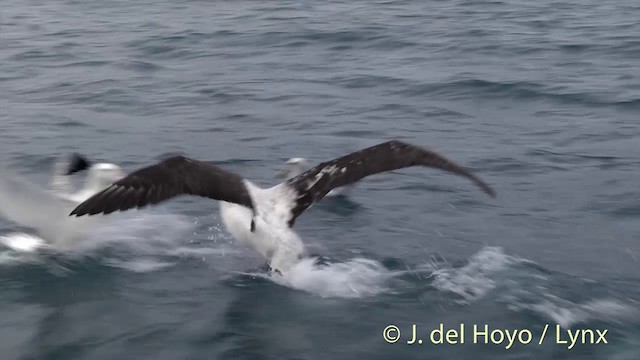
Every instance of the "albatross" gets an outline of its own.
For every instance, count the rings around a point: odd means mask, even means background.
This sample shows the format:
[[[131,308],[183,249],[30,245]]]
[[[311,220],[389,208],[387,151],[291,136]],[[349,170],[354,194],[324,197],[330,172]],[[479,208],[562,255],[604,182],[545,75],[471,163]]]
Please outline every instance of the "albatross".
[[[374,174],[415,166],[421,166],[437,168],[469,179],[483,191],[494,198],[496,194],[493,189],[473,173],[434,151],[397,140],[392,140],[322,163],[296,176],[269,188],[262,188],[247,179],[209,163],[180,155],[171,157],[133,172],[77,206],[69,215],[74,216],[105,214],[157,204],[181,195],[191,195],[205,197],[219,201],[222,222],[231,235],[240,242],[250,245],[266,258],[271,270],[281,274],[291,268],[304,254],[304,245],[292,227],[299,216],[333,189],[353,183]]]
[[[0,215],[15,224],[35,230],[40,237],[54,247],[64,250],[74,244],[78,234],[93,222],[79,221],[68,217],[68,213],[82,202],[124,176],[125,174],[118,165],[107,163],[100,163],[92,164],[85,158],[78,154],[74,154],[56,161],[50,185],[51,189],[44,188],[5,168],[0,167]],[[88,173],[83,187],[78,192],[72,192],[70,188],[69,176],[75,173],[87,169]]]

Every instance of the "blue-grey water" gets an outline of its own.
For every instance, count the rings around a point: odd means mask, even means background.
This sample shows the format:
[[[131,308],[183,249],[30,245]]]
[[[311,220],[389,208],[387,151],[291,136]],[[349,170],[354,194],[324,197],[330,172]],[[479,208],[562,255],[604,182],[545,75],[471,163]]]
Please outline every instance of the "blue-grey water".
[[[4,0],[0,9],[0,153],[3,164],[46,187],[56,156],[76,151],[95,161],[115,162],[130,172],[174,152],[214,162],[266,186],[275,183],[274,173],[289,157],[306,157],[312,165],[395,137],[437,150],[474,170],[498,191],[498,198],[490,199],[466,180],[434,170],[413,168],[370,177],[358,185],[348,199],[326,199],[301,216],[295,227],[318,262],[304,261],[286,281],[270,278],[260,255],[235,243],[221,225],[215,202],[185,197],[142,211],[131,211],[109,217],[109,224],[86,236],[90,246],[68,253],[30,253],[3,246],[0,250],[0,352],[2,360],[83,359],[638,359],[640,352],[640,26],[640,3],[631,0],[379,1],[194,1]],[[530,344],[473,344],[473,325],[531,332]],[[606,330],[606,343],[566,345],[557,342],[556,325],[561,326],[561,341],[567,340],[566,330]],[[442,323],[446,330],[466,325],[465,344],[435,345],[427,334]],[[0,219],[0,236],[31,231]],[[383,328],[398,325],[401,339],[392,344],[383,340]],[[416,324],[423,343],[410,345],[412,324]],[[547,324],[547,338],[538,343]]]

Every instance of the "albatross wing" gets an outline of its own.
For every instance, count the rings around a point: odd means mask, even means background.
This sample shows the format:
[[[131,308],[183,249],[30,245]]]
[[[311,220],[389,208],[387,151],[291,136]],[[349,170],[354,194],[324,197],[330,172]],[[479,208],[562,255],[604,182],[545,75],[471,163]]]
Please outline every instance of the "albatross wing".
[[[224,170],[209,163],[192,159],[182,156],[174,156],[153,165],[143,168],[132,173],[91,197],[76,207],[70,215],[81,216],[87,214],[92,215],[100,213],[108,214],[117,211],[121,211],[133,208],[139,208],[162,202],[181,195],[195,195],[238,204],[253,209],[252,200],[241,176]]]
[[[297,192],[297,198],[291,212],[290,227],[294,223],[296,218],[312,205],[320,200],[333,189],[354,183],[370,175],[413,166],[423,166],[436,168],[468,178],[490,196],[495,197],[496,193],[490,186],[468,170],[439,154],[433,151],[397,140],[393,140],[354,152],[336,159],[322,163],[293,178],[287,180],[286,184]]]

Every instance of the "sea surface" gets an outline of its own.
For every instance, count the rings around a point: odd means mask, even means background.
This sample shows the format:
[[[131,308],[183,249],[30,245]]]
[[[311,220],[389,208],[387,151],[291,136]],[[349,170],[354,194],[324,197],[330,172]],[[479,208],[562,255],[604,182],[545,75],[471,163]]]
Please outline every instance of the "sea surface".
[[[210,161],[266,186],[277,183],[274,174],[289,157],[306,157],[310,165],[394,138],[434,149],[470,168],[496,189],[498,198],[489,198],[465,179],[431,169],[411,168],[373,176],[359,183],[347,197],[324,200],[300,216],[295,227],[311,254],[285,277],[271,276],[259,254],[234,242],[221,223],[216,202],[186,196],[149,209],[114,214],[87,235],[82,247],[66,252],[32,250],[14,246],[36,239],[33,231],[0,219],[0,343],[1,360],[194,359],[640,359],[640,4],[637,0],[485,1],[388,0],[310,1],[4,0],[0,9],[0,164],[47,188],[55,158],[76,151],[92,160],[117,163],[130,172],[175,152]],[[444,332],[464,326],[464,344],[451,334],[449,344],[437,344],[440,323]],[[571,348],[568,331],[587,335]],[[511,346],[503,329],[521,336]],[[411,342],[414,323],[422,344]],[[490,335],[474,337],[474,326]],[[80,185],[86,174],[76,174],[73,181]]]

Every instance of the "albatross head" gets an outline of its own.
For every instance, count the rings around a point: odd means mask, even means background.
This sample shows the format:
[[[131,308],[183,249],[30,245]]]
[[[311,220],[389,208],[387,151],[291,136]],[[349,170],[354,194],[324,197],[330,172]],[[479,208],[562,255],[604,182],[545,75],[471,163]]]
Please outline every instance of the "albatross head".
[[[86,187],[94,189],[101,189],[105,188],[124,177],[126,175],[124,171],[117,165],[109,163],[98,163],[89,167],[89,173],[87,178]]]
[[[288,179],[298,175],[304,171],[306,164],[306,160],[300,157],[296,157],[288,160],[280,170],[276,172],[275,177],[279,179]]]

